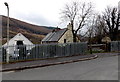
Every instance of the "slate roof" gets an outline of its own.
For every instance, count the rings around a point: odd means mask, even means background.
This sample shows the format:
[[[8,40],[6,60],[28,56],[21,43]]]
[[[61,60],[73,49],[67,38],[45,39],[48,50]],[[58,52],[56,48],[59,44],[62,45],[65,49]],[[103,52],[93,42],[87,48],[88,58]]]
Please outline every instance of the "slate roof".
[[[67,30],[67,28],[65,29],[60,29],[56,31],[54,31],[54,30],[47,35],[42,41],[43,42],[48,42],[52,41],[55,42],[59,40],[64,34]]]

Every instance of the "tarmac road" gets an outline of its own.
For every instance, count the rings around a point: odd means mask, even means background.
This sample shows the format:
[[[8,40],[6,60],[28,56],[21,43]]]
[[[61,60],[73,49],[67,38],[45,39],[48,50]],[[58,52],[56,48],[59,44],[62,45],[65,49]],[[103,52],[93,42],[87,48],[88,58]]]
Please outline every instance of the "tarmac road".
[[[98,58],[93,60],[83,61],[72,63],[58,65],[45,67],[32,69],[22,70],[24,71],[18,71],[14,72],[14,71],[7,72],[3,72],[3,80],[118,80],[118,56],[110,56],[112,57],[108,57]]]

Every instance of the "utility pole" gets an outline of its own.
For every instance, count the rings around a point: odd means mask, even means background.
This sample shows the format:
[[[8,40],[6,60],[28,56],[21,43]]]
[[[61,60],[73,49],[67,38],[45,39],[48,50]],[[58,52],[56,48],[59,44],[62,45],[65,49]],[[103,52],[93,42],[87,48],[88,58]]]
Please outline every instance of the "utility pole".
[[[7,8],[7,50],[8,48],[6,59],[7,63],[9,63],[9,6],[7,2],[4,3]]]

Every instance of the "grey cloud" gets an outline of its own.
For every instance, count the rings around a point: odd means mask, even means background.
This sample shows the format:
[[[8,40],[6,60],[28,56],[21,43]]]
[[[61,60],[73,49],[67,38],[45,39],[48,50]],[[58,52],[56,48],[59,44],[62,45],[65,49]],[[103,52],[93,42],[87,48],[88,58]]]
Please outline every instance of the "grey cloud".
[[[56,23],[49,20],[43,16],[38,14],[26,14],[22,15],[24,14],[20,14],[15,17],[17,17],[26,22],[38,25],[45,26],[55,26],[56,24]]]

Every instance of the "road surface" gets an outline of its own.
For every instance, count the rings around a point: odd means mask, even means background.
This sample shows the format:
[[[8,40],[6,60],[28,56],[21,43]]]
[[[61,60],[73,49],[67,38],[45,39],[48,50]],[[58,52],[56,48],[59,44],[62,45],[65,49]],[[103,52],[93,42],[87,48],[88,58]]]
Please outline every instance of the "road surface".
[[[118,56],[110,56],[112,57],[108,57],[98,58],[93,60],[83,61],[73,63],[57,65],[53,66],[43,67],[41,68],[29,69],[21,71],[17,71],[3,72],[3,80],[118,80]]]

